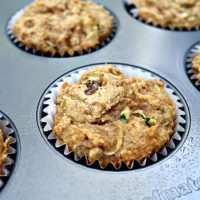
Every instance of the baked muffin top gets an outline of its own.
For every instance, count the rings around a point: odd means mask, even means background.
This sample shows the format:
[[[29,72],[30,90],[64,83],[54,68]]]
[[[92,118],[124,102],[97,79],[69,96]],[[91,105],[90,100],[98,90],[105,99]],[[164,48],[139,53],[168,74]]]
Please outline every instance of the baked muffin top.
[[[22,15],[15,22],[12,27],[12,31],[15,37],[22,43],[26,46],[35,50],[40,51],[45,53],[49,52],[52,56],[58,53],[62,56],[66,53],[72,56],[76,52],[81,53],[85,50],[96,47],[99,44],[109,36],[112,30],[112,18],[106,10],[101,6],[91,1],[69,0],[36,0],[28,6],[27,6]]]
[[[9,138],[5,140],[4,139],[2,130],[0,128],[0,174],[1,176],[3,171],[2,170],[3,164],[7,155],[8,143],[9,145],[10,138]]]
[[[137,6],[138,10],[138,13],[139,17],[149,23],[153,23],[155,25],[159,25],[163,27],[178,28],[182,28],[191,29],[200,26],[200,1],[198,0],[130,0]]]
[[[200,52],[198,52],[196,56],[193,58],[192,63],[192,68],[195,74],[198,81],[200,82]]]
[[[129,78],[124,76],[121,71],[113,66],[107,65],[96,67],[86,72],[81,76],[79,81],[71,85],[65,81],[58,94],[56,112],[54,119],[54,133],[61,143],[67,144],[69,150],[75,152],[79,157],[86,156],[89,163],[93,163],[96,159],[100,162],[101,166],[105,166],[111,162],[118,168],[123,160],[129,166],[133,160],[141,160],[149,156],[153,153],[158,151],[167,143],[174,132],[175,107],[174,103],[164,89],[164,83],[159,80],[147,80],[137,77],[133,77]]]

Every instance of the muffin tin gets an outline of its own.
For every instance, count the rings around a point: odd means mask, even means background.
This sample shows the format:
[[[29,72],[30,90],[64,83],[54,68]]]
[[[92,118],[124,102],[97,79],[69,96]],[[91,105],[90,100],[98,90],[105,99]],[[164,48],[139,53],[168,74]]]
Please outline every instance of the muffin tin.
[[[115,14],[118,20],[116,36],[110,43],[103,48],[93,53],[77,57],[65,58],[50,58],[33,55],[19,49],[10,41],[6,31],[7,24],[11,16],[30,2],[29,0],[21,0],[20,2],[8,0],[0,10],[1,15],[0,32],[1,43],[0,48],[0,58],[1,62],[0,73],[0,109],[4,111],[14,122],[20,137],[21,152],[17,167],[12,174],[8,182],[0,193],[0,200],[14,199],[19,200],[23,199],[30,200],[35,199],[50,200],[58,199],[62,200],[67,199],[73,200],[80,199],[86,200],[91,199],[149,200],[160,199],[183,199],[198,200],[200,197],[200,187],[199,183],[200,177],[200,161],[199,157],[200,151],[199,145],[200,141],[200,124],[199,92],[187,77],[185,61],[186,53],[191,46],[200,40],[200,31],[191,31],[185,32],[169,31],[146,25],[131,17],[125,8],[123,0],[98,0],[97,2],[104,5]],[[187,115],[187,127],[188,132],[184,140],[176,150],[172,154],[161,161],[148,167],[136,170],[120,171],[113,172],[104,170],[98,170],[83,166],[73,162],[63,157],[60,153],[49,146],[40,133],[37,122],[39,101],[46,88],[55,80],[62,75],[78,67],[99,63],[108,63],[106,62],[120,63],[137,66],[150,71],[164,78],[182,94],[185,104]]]

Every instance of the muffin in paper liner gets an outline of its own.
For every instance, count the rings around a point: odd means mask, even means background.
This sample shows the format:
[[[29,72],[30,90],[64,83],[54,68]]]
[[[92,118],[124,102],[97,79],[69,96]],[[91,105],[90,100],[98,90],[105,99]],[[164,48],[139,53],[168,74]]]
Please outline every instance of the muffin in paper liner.
[[[17,12],[12,16],[8,22],[6,29],[8,37],[12,42],[14,44],[18,47],[26,52],[39,56],[47,57],[58,58],[72,57],[84,55],[95,52],[95,51],[99,50],[104,47],[111,42],[114,38],[116,34],[117,30],[117,19],[115,15],[108,9],[104,7],[109,13],[112,18],[112,30],[109,36],[100,43],[93,47],[86,50],[84,50],[81,52],[79,52],[75,51],[74,55],[70,55],[66,52],[63,56],[58,53],[58,51],[55,55],[51,55],[50,51],[46,53],[41,51],[36,51],[35,49],[27,47],[27,46],[18,40],[12,32],[12,27],[15,21],[21,17],[22,15],[27,6]]]
[[[57,150],[63,155],[71,160],[83,165],[86,166],[97,169],[112,170],[121,170],[138,169],[143,167],[148,166],[159,161],[163,158],[167,156],[178,147],[180,142],[182,142],[185,137],[186,133],[185,127],[187,123],[187,119],[185,110],[185,106],[183,104],[182,99],[174,89],[164,79],[165,85],[165,89],[175,103],[176,107],[176,115],[174,133],[171,138],[169,142],[158,152],[153,153],[150,157],[143,159],[145,160],[139,161],[133,160],[130,166],[128,166],[122,161],[120,166],[116,166],[112,163],[109,163],[106,167],[101,165],[97,160],[94,163],[90,164],[89,163],[86,156],[80,158],[73,152],[69,150],[66,144],[61,144],[57,139],[55,135],[53,130],[54,126],[54,116],[56,112],[56,99],[61,86],[65,80],[72,84],[79,80],[80,76],[86,71],[93,67],[105,65],[105,63],[102,64],[96,64],[88,66],[73,70],[65,74],[59,78],[48,87],[41,99],[40,104],[38,108],[38,120],[40,125],[41,131],[46,140]],[[163,79],[158,76],[150,72],[140,68],[133,66],[124,64],[120,64],[108,63],[114,66],[121,70],[126,76],[133,76],[140,77],[146,79]]]
[[[186,28],[174,27],[167,26],[163,26],[159,24],[151,22],[148,22],[142,18],[138,15],[138,10],[136,5],[130,0],[124,0],[124,5],[126,10],[132,17],[145,24],[158,28],[166,30],[177,31],[196,31],[200,30],[200,26],[189,28],[191,29]]]
[[[185,64],[186,70],[188,77],[194,86],[200,91],[200,82],[197,80],[196,75],[193,69],[192,68],[192,62],[195,57],[200,51],[200,42],[199,42],[195,44],[187,51],[185,59]]]
[[[7,155],[4,162],[3,167],[3,172],[1,176],[0,174],[0,192],[1,190],[8,180],[13,171],[16,160],[17,148],[17,143],[16,130],[14,126],[10,120],[5,114],[0,111],[0,128],[2,132],[5,139],[10,138],[8,147],[7,151]]]

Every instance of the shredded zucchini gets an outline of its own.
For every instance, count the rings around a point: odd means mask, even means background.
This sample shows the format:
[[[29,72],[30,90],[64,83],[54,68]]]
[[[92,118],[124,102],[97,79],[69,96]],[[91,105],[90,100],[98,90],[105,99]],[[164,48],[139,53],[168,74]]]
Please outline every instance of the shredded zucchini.
[[[124,122],[128,122],[128,121],[130,117],[130,110],[127,106],[121,113],[120,116],[120,120]]]
[[[134,115],[138,115],[145,121],[146,125],[150,127],[156,124],[156,119],[151,118],[147,116],[142,112],[144,111],[137,111],[139,112],[135,112],[131,113]]]

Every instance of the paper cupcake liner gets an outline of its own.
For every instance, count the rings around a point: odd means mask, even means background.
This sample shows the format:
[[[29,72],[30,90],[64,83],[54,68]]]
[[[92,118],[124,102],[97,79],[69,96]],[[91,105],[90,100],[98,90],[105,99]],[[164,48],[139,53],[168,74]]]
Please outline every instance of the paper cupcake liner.
[[[0,192],[3,187],[4,187],[12,173],[16,162],[17,146],[17,141],[16,130],[13,124],[10,120],[5,114],[0,111],[0,128],[2,131],[5,139],[6,138],[11,137],[11,139],[8,147],[7,156],[3,165],[3,173],[4,174],[0,175]]]
[[[181,31],[185,32],[190,31],[195,31],[200,30],[200,26],[191,28],[191,29],[176,27],[172,27],[168,26],[164,27],[164,26],[151,22],[148,22],[142,18],[138,15],[138,10],[136,5],[131,2],[131,0],[124,0],[124,5],[126,10],[129,14],[130,15],[134,18],[143,23],[151,26],[155,26],[154,27],[166,30],[175,31]]]
[[[75,52],[72,56],[70,55],[66,52],[63,56],[58,53],[54,54],[56,55],[51,55],[50,51],[45,53],[41,51],[36,51],[35,49],[27,47],[27,46],[19,41],[15,36],[12,31],[12,27],[14,23],[23,13],[26,8],[25,6],[24,8],[15,13],[10,19],[7,25],[6,31],[7,29],[7,34],[9,38],[12,42],[14,44],[19,48],[29,53],[39,56],[57,58],[73,57],[78,56],[85,55],[96,51],[99,50],[104,47],[111,42],[114,38],[116,34],[117,30],[117,19],[116,17],[109,9],[105,8],[113,18],[112,30],[109,36],[104,40],[103,41],[92,48],[90,48],[81,52]]]
[[[105,167],[101,166],[101,164],[97,161],[89,166],[89,164],[86,155],[79,159],[76,154],[69,150],[66,144],[60,144],[55,135],[53,130],[54,124],[54,116],[56,112],[56,99],[61,86],[65,80],[72,84],[79,80],[81,74],[95,66],[104,65],[105,63],[101,64],[96,64],[89,66],[76,69],[65,74],[59,78],[48,87],[41,99],[38,109],[38,120],[41,132],[47,141],[57,150],[63,155],[68,158],[82,165],[97,169],[112,170],[120,170],[137,169],[148,166],[152,164],[156,163],[161,160],[175,150],[184,139],[187,131],[186,130],[187,119],[186,112],[186,104],[184,104],[184,101],[180,94],[167,82],[163,79],[156,75],[150,72],[143,69],[128,65],[123,64],[119,64],[109,63],[115,66],[123,72],[127,76],[132,76],[141,77],[147,79],[162,79],[166,85],[165,89],[174,101],[176,106],[176,114],[175,125],[174,133],[169,142],[158,152],[156,152],[149,157],[140,162],[133,160],[130,166],[126,166],[123,161],[120,166],[116,166],[112,163]]]
[[[186,70],[188,77],[194,86],[200,91],[200,82],[197,80],[196,75],[193,70],[192,67],[192,62],[194,58],[197,54],[199,51],[200,53],[200,42],[198,42],[189,49],[186,54],[185,63]]]

